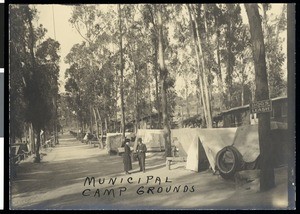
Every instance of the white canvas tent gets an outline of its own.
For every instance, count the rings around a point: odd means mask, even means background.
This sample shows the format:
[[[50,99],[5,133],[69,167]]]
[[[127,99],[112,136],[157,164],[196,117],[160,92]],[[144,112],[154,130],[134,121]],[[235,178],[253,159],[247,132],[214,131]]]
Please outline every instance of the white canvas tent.
[[[237,128],[215,128],[213,129],[198,129],[198,136],[202,144],[204,149],[210,165],[213,171],[215,171],[216,163],[216,156],[218,152],[222,149],[227,146],[232,145]]]
[[[179,149],[178,154],[182,157],[186,157],[186,169],[192,170],[197,172],[204,167],[202,165],[210,165],[213,170],[215,171],[216,162],[215,158],[217,153],[226,146],[232,145],[235,134],[237,128],[214,128],[210,129],[190,128],[183,128],[179,129],[171,129],[171,136],[172,146],[175,146]],[[136,139],[134,149],[135,151],[137,144],[137,139],[142,138],[147,147],[147,151],[161,151],[165,150],[165,141],[163,135],[163,130],[145,129],[139,129],[136,135]]]
[[[109,154],[112,151],[118,152],[118,148],[122,146],[122,133],[107,133],[106,138],[106,149]],[[135,133],[131,133],[127,132],[129,133],[125,133],[125,137],[129,138],[133,136],[134,134]]]
[[[179,156],[183,156],[186,155],[187,159],[186,168],[198,172],[202,168],[201,164],[206,164],[207,160],[213,170],[215,170],[216,162],[215,158],[217,153],[223,148],[228,145],[232,145],[236,129],[237,128],[217,128],[211,129],[189,128],[184,128],[182,129],[177,129],[171,130],[172,141],[175,146],[179,149]]]
[[[243,160],[247,162],[251,162],[255,161],[258,156],[260,152],[259,150],[258,131],[258,126],[257,124],[255,125],[250,125],[238,127],[234,140],[233,145],[241,154],[243,156]]]
[[[179,155],[179,156],[184,157],[187,159],[186,168],[194,171],[198,171],[199,159],[199,150],[202,148],[199,148],[198,139],[197,129],[195,128],[184,128],[180,129],[175,129],[171,130],[171,137],[173,145],[177,147]]]
[[[259,144],[258,130],[258,126],[259,125],[255,124],[253,125],[249,125],[238,127],[235,136],[233,143],[233,145],[241,154],[245,162],[252,162],[256,160],[260,153]],[[279,130],[286,130],[287,128],[287,124],[285,123],[275,122],[271,122],[271,130],[273,130],[271,134],[272,143],[275,150],[283,150],[286,146],[282,145],[286,141],[285,138],[287,136],[276,136],[281,133]]]
[[[146,144],[147,150],[148,151],[164,151],[165,149],[165,141],[163,135],[163,130],[159,129],[138,129],[137,133],[136,134],[136,138],[134,146],[134,150],[136,150],[138,137],[139,138],[142,138],[144,144]]]

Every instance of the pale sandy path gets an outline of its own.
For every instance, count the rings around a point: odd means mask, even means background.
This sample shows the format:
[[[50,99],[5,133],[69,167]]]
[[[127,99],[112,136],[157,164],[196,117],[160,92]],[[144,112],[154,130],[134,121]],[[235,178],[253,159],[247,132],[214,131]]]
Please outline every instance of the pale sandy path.
[[[80,143],[70,136],[62,136],[59,145],[47,151],[41,164],[33,163],[30,158],[21,163],[17,171],[18,177],[11,184],[11,209],[18,209],[200,209],[257,208],[287,208],[287,192],[286,188],[287,176],[285,167],[275,171],[277,188],[265,193],[256,193],[255,189],[245,190],[236,190],[233,182],[226,181],[209,171],[197,173],[186,170],[182,164],[173,165],[171,171],[167,170],[161,154],[149,154],[146,161],[147,169],[146,173],[137,172],[138,166],[137,162],[133,162],[133,174],[124,176],[122,158],[118,156],[109,156],[106,151]],[[95,187],[89,186],[84,186],[84,181],[87,176],[98,178],[106,178],[106,182],[102,186],[98,183]],[[140,195],[136,192],[141,185],[145,188],[154,187],[153,193],[144,189],[144,193]],[[117,178],[116,185],[107,184],[108,178]],[[105,189],[113,189],[115,195],[111,194],[104,193]],[[126,184],[126,180],[131,177],[134,184]],[[163,181],[160,185],[154,180],[158,177]],[[83,196],[82,192],[86,189],[92,189],[85,191],[91,196]],[[147,176],[154,176],[147,184]],[[172,183],[164,183],[167,176]],[[173,192],[174,187],[180,187],[178,192]],[[171,191],[167,193],[166,189],[171,186]],[[126,186],[126,191],[120,193],[120,187],[123,191]],[[139,177],[141,180],[138,185]],[[120,182],[123,177],[123,183]]]

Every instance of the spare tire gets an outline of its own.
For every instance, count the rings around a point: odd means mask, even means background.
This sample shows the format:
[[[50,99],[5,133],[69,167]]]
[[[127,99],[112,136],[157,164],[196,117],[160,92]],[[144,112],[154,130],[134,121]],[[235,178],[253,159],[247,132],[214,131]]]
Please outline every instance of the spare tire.
[[[238,150],[234,147],[232,146],[229,146],[225,147],[217,153],[216,158],[216,164],[222,178],[227,179],[233,179],[236,172],[241,169],[243,160],[242,161],[242,156]]]

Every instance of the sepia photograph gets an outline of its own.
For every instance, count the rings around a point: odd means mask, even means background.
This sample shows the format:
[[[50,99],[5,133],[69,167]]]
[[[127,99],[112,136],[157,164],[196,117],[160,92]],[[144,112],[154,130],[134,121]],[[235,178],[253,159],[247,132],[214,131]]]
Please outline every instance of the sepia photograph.
[[[255,3],[247,4],[235,3],[187,4],[8,4],[9,141],[9,163],[4,167],[9,167],[9,210],[16,210],[231,210],[296,210],[295,156],[295,4]]]

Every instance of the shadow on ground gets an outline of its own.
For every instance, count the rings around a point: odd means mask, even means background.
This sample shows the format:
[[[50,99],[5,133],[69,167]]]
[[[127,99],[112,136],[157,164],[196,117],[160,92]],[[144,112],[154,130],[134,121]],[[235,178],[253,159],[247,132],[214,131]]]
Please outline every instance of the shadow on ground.
[[[165,166],[165,161],[161,153],[157,153],[149,155],[146,160],[146,173],[138,171],[139,167],[137,161],[133,162],[133,167],[132,174],[126,176],[123,171],[123,161],[121,156],[109,156],[106,151],[98,148],[94,148],[76,141],[65,137],[66,140],[61,139],[60,144],[47,154],[40,164],[29,162],[25,162],[20,165],[18,169],[18,176],[15,180],[11,181],[11,209],[88,209],[92,210],[97,209],[205,209],[220,208],[224,209],[236,207],[239,208],[253,208],[253,205],[265,207],[270,207],[274,206],[274,198],[267,194],[263,195],[253,193],[249,194],[236,191],[234,182],[224,180],[220,177],[212,174],[210,170],[198,173],[186,170],[184,166],[179,164],[172,165],[171,170],[168,170]],[[86,177],[95,177],[95,186],[84,184]],[[285,181],[286,177],[279,177],[278,183],[282,186]],[[96,183],[99,178],[107,180],[102,184]],[[116,180],[116,184],[108,183],[110,177]],[[262,202],[261,198],[267,198],[267,203]],[[282,187],[280,191],[286,191]]]

